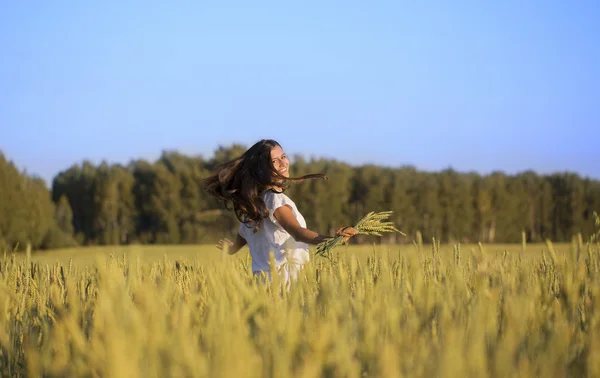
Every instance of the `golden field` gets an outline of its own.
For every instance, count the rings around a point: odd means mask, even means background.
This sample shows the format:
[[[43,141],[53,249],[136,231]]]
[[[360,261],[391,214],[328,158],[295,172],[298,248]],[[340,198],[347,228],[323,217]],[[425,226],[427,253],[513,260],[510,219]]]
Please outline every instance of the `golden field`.
[[[323,259],[315,259],[304,268],[301,279],[288,290],[281,289],[276,278],[271,286],[253,281],[247,247],[232,257],[211,246],[155,246],[95,247],[25,254],[6,253],[0,260],[0,376],[15,377],[446,377],[537,377],[600,376],[600,334],[598,297],[600,293],[600,244],[578,240],[570,244],[546,245],[408,245],[341,246],[335,249],[335,264]]]

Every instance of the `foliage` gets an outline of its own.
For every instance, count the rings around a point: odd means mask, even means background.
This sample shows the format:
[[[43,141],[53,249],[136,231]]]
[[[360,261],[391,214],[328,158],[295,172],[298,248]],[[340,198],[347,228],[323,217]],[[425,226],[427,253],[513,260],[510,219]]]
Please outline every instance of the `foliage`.
[[[43,247],[49,238],[50,234],[58,235],[68,240],[69,235],[63,235],[56,224],[55,217],[56,206],[51,200],[47,187],[41,179],[29,176],[19,172],[13,162],[7,160],[0,151],[0,251],[18,249],[30,244],[35,248]],[[66,245],[61,242],[61,246]]]
[[[547,239],[568,243],[573,237],[589,238],[593,233],[593,211],[600,211],[600,181],[582,177],[568,172],[549,175],[539,175],[530,171],[511,176],[498,171],[487,175],[459,172],[449,169],[438,172],[424,172],[408,166],[394,168],[371,165],[353,166],[330,159],[306,159],[301,156],[293,156],[291,173],[296,176],[318,172],[328,174],[329,181],[315,180],[295,184],[286,192],[296,203],[307,221],[308,227],[324,234],[333,234],[338,228],[350,225],[369,211],[394,211],[389,220],[411,237],[401,238],[398,233],[385,234],[379,238],[364,234],[352,239],[349,243],[411,243],[417,233],[426,241],[434,239],[452,243],[478,243],[520,242],[524,231],[528,242],[543,242]],[[234,145],[229,147],[219,146],[212,157],[188,156],[172,151],[165,151],[156,161],[134,160],[125,165],[82,161],[58,173],[48,189],[41,180],[19,171],[0,154],[0,251],[23,247],[30,243],[34,250],[74,245],[183,244],[213,243],[215,239],[237,232],[237,218],[200,190],[200,182],[217,165],[241,153],[245,146]]]

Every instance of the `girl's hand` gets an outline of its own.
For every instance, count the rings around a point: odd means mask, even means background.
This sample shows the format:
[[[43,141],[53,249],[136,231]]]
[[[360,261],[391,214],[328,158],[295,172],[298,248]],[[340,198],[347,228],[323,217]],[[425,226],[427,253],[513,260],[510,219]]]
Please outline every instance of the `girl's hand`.
[[[336,236],[343,236],[342,243],[346,243],[351,237],[356,235],[357,234],[357,230],[352,227],[344,227],[339,229],[336,233]]]
[[[217,248],[221,250],[223,250],[225,243],[228,247],[232,247],[233,246],[233,242],[226,238],[222,238],[224,239],[220,239],[216,245]]]

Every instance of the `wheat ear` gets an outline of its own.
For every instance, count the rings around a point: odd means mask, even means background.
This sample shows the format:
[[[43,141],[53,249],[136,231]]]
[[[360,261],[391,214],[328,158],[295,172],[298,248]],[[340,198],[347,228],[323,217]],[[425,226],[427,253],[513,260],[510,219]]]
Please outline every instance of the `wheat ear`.
[[[405,234],[397,229],[392,222],[386,220],[392,215],[393,211],[384,211],[382,212],[370,212],[357,223],[354,227],[357,232],[357,234],[382,236],[383,233],[396,232],[404,236],[407,236]],[[316,256],[324,257],[330,259],[331,259],[331,253],[332,249],[342,242],[344,237],[340,236],[336,236],[325,240],[317,245]]]

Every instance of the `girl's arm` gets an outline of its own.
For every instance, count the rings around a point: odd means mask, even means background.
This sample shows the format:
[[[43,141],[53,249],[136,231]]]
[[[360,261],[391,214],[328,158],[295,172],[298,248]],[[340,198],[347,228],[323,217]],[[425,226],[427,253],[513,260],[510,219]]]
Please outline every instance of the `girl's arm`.
[[[228,247],[228,254],[232,255],[236,253],[243,247],[247,244],[247,241],[238,233],[236,236],[235,240],[233,242],[226,238],[219,240],[219,241],[216,246],[217,248],[222,250],[225,243]]]
[[[285,205],[278,208],[274,212],[274,216],[284,229],[297,241],[309,244],[316,245],[327,239],[332,237],[330,236],[322,235],[316,232],[303,227],[299,223],[294,215],[293,211],[289,205]],[[346,227],[339,230],[336,235],[344,236],[346,241],[357,233],[355,229],[351,227]]]

